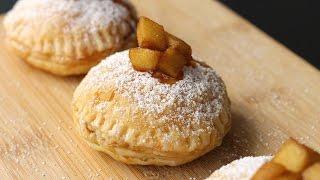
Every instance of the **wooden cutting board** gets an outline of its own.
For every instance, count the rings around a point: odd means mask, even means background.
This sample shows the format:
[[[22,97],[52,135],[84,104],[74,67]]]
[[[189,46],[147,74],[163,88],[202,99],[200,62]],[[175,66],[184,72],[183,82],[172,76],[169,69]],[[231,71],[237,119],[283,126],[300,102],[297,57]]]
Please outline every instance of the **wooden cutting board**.
[[[249,155],[261,155],[273,153],[279,146],[284,139],[290,136],[320,151],[320,81],[320,72],[299,57],[217,2],[210,0],[166,0],[156,1],[132,0],[140,15],[148,16],[164,25],[168,31],[184,39],[192,45],[195,57],[206,62],[217,70],[225,80],[232,103],[232,114],[233,126],[232,130],[225,139],[223,145],[191,163],[177,167],[136,166],[128,165],[118,162],[106,155],[90,149],[79,137],[73,126],[70,107],[73,92],[83,77],[75,77],[63,78],[54,76],[33,68],[23,62],[7,50],[4,41],[4,31],[1,25],[0,30],[0,170],[0,179],[86,179],[90,178],[97,179],[109,178],[120,179],[183,179],[191,178],[200,179],[208,177],[211,172],[234,159]]]

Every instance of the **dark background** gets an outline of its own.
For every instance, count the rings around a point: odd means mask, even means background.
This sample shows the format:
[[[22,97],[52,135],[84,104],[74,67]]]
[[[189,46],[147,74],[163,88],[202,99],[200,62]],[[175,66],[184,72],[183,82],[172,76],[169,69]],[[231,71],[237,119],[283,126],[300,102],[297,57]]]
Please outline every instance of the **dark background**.
[[[306,59],[311,63],[319,68],[320,68],[320,52],[318,48],[320,40],[320,6],[319,0],[219,0],[250,21],[264,31],[299,55]],[[1,0],[0,5],[0,12],[4,12],[10,9],[15,0]]]

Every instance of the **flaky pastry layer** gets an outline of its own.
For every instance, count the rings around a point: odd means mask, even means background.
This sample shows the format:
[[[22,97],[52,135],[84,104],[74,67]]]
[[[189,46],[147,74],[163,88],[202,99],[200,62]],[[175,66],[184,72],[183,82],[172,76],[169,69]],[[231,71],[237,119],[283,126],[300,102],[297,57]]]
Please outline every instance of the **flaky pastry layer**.
[[[90,68],[95,65],[103,58],[123,48],[134,33],[135,20],[130,11],[120,4],[106,0],[102,1],[92,0],[75,1],[59,0],[20,0],[5,18],[4,25],[6,32],[7,42],[17,54],[32,65],[42,69],[56,74],[63,75],[82,74],[87,72]]]
[[[73,112],[73,118],[81,135],[93,148],[106,153],[118,160],[129,164],[154,165],[168,165],[173,166],[182,164],[190,161],[206,153],[221,144],[223,138],[229,130],[231,126],[230,109],[230,103],[223,83],[221,79],[215,75],[211,69],[207,69],[199,64],[195,69],[190,68],[185,72],[185,76],[189,76],[194,75],[193,80],[195,80],[192,87],[186,87],[190,80],[186,79],[172,86],[163,84],[146,73],[142,73],[134,70],[129,63],[128,52],[126,51],[111,56],[92,69],[75,91],[72,104]],[[179,96],[179,101],[173,97],[173,103],[167,103],[166,96],[171,96],[177,93],[185,93],[183,92],[170,92],[172,89],[186,88],[191,90],[189,96]],[[152,96],[160,96],[159,102],[155,101],[160,107],[163,102],[164,109],[160,111],[152,111],[153,109],[146,104],[153,100]],[[133,94],[145,91],[145,93],[155,93],[157,88],[164,92],[163,87],[170,93],[150,95],[144,94],[136,96],[130,96],[130,90]],[[208,104],[213,100],[218,100],[215,107]],[[143,80],[136,80],[142,76],[147,79]],[[127,85],[129,89],[122,91],[120,89],[126,88]],[[201,79],[202,75],[207,76]],[[187,102],[193,103],[195,104],[187,104]],[[122,81],[127,84],[121,84]],[[211,109],[217,109],[213,112]],[[204,113],[208,110],[208,114]]]

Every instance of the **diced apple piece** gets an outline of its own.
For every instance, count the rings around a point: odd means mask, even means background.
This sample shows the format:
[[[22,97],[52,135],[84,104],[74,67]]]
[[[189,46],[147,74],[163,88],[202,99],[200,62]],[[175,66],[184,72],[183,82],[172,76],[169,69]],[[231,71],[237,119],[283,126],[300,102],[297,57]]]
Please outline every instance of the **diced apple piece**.
[[[290,171],[297,173],[301,172],[310,165],[319,160],[320,159],[320,155],[311,149],[299,143],[292,139],[290,139],[284,143],[281,147],[277,154],[275,156],[272,161],[282,165],[287,169]]]
[[[161,55],[162,53],[158,51],[140,48],[133,48],[129,50],[129,57],[133,67],[137,70],[140,71],[150,71],[156,69],[158,63],[161,57]]]
[[[191,58],[192,52],[191,46],[187,44],[187,43],[175,36],[171,34],[167,33],[168,35],[168,43],[170,48],[174,48],[178,50],[181,53],[188,58],[193,59]]]
[[[304,180],[319,180],[320,178],[320,162],[314,164],[313,165],[308,167],[303,173],[302,175]]]
[[[160,25],[149,19],[145,17],[140,17],[137,27],[137,35],[138,43],[139,47],[144,48],[146,48],[154,50],[162,51],[166,50],[168,46],[168,42],[166,33],[164,30],[163,26]]]
[[[253,177],[252,180],[272,180],[287,172],[289,172],[283,166],[273,162],[269,162],[260,167],[260,168]]]
[[[277,180],[302,180],[301,174],[297,173],[288,172],[286,173],[285,173],[281,175],[274,179]]]
[[[159,70],[165,74],[166,74],[174,78],[180,77],[179,76],[179,74],[181,74],[185,65],[187,64],[187,60],[186,59],[180,52],[175,49],[171,48],[170,48],[166,50],[160,60],[158,66]]]

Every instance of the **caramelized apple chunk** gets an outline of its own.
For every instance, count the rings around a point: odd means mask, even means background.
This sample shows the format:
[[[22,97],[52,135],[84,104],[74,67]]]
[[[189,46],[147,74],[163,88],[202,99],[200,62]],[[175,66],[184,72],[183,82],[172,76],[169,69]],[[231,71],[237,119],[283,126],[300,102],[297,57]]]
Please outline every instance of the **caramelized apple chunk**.
[[[319,180],[320,178],[320,162],[314,164],[313,165],[308,167],[302,174],[304,180]]]
[[[135,69],[139,71],[148,71],[155,70],[160,59],[162,53],[158,51],[140,48],[133,48],[129,50],[129,57],[133,67]]]
[[[178,50],[181,53],[187,58],[191,57],[190,58],[191,60],[192,51],[191,46],[187,44],[187,43],[175,36],[171,34],[167,33],[168,37],[168,44],[170,48],[174,48]]]
[[[170,48],[166,50],[160,60],[158,66],[159,70],[165,74],[166,74],[174,78],[178,78],[179,76],[179,74],[181,74],[185,65],[187,64],[187,60],[186,59],[180,52],[173,48]]]
[[[149,19],[145,17],[140,17],[137,27],[137,35],[138,43],[139,47],[144,48],[152,49],[153,50],[163,51],[167,49],[168,45],[167,35],[162,26]]]
[[[253,177],[252,180],[271,180],[275,179],[275,178],[280,176],[285,173],[288,172],[283,166],[273,162],[269,162],[260,167],[260,168]]]
[[[285,173],[281,175],[274,179],[277,180],[302,180],[302,177],[300,173],[296,173],[289,172]]]
[[[282,145],[280,149],[273,159],[272,161],[279,164],[283,165],[284,167],[292,172],[297,173],[301,172],[306,168],[315,162],[319,160],[320,160],[320,155],[311,149],[299,143],[292,139],[290,139]]]
[[[129,55],[134,69],[141,71],[152,71],[149,73],[153,73],[153,77],[158,78],[161,82],[169,84],[173,84],[179,80],[183,77],[183,70],[184,66],[188,65],[196,67],[196,62],[193,63],[192,54],[192,49],[187,43],[180,39],[166,32],[162,26],[145,17],[141,17],[138,24],[137,31],[137,37],[139,48],[131,49]]]

